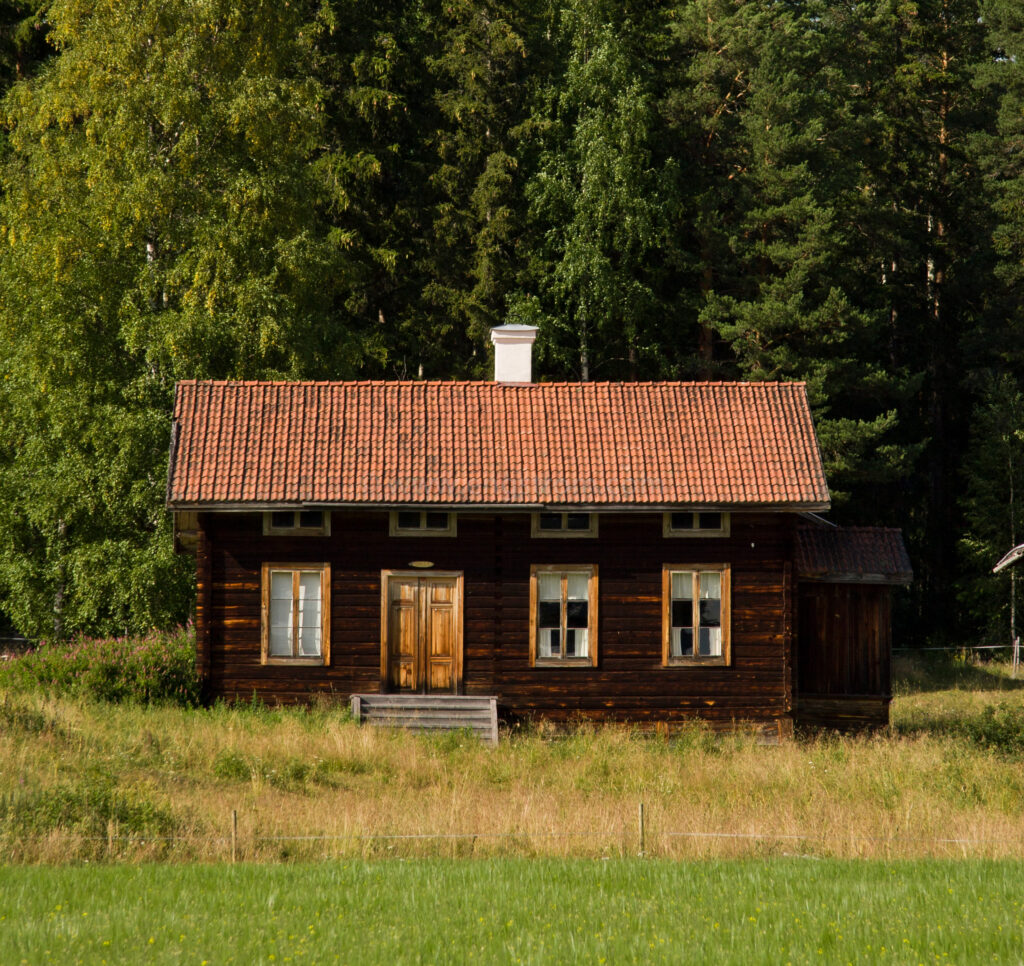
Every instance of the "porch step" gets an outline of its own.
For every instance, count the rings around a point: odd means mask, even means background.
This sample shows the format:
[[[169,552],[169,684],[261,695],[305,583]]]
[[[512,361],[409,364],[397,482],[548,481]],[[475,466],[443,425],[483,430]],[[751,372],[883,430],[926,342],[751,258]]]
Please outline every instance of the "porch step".
[[[497,698],[492,696],[461,695],[381,694],[351,694],[351,706],[353,717],[358,721],[375,725],[413,730],[445,730],[472,729],[484,742],[493,747],[497,745]]]

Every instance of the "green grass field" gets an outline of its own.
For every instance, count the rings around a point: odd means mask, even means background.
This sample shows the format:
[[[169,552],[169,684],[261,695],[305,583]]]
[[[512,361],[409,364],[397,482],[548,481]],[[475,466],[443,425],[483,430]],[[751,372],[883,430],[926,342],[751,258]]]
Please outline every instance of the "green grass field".
[[[320,963],[731,963],[1020,963],[1024,957],[1024,863],[976,861],[860,862],[791,859],[690,863],[635,859],[606,861],[501,859],[465,861],[429,860],[275,865],[160,865],[0,869],[0,961],[4,963],[117,964],[126,963],[249,964]]]

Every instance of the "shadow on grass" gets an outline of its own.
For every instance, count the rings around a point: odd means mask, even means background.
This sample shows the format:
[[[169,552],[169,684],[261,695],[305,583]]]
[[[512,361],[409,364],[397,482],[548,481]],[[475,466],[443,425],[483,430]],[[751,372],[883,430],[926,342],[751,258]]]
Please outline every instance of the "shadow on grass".
[[[1008,662],[988,661],[971,657],[963,657],[957,652],[905,652],[893,658],[893,690],[896,695],[907,695],[952,690],[992,692],[1012,692],[1024,690],[1024,671],[1020,671],[1017,679],[1010,678],[1008,671]]]

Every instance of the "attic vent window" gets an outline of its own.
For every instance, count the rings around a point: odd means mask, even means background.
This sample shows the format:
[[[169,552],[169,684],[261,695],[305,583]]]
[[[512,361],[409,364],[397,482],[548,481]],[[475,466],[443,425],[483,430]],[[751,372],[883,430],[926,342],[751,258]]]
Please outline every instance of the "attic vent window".
[[[673,511],[664,513],[663,533],[664,537],[728,537],[730,532],[730,514],[717,511]]]
[[[532,514],[531,536],[535,538],[558,537],[597,537],[597,515],[585,512],[566,512],[549,511]]]
[[[263,513],[263,535],[330,536],[330,513],[322,510],[280,510]]]
[[[390,512],[389,535],[394,536],[455,536],[457,525],[456,514],[445,511],[413,510],[400,510]]]

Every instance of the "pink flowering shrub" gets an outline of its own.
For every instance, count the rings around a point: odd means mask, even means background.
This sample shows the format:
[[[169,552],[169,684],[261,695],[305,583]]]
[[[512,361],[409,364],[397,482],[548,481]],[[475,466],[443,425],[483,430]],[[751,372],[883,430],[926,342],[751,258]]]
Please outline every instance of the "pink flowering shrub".
[[[200,701],[200,682],[195,665],[195,634],[192,625],[168,631],[152,631],[143,637],[97,638],[77,637],[66,643],[41,642],[33,651],[0,664],[0,687],[84,696],[113,702],[132,701],[143,703],[163,702],[195,707]]]

